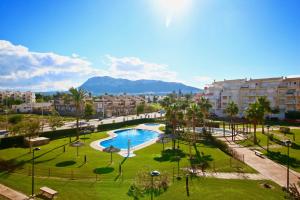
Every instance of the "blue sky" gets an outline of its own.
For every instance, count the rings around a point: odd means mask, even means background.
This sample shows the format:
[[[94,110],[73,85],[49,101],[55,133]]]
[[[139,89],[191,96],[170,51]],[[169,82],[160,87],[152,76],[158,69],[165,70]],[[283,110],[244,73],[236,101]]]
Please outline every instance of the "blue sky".
[[[170,81],[180,81],[194,86],[201,87],[214,80],[218,80],[250,77],[254,78],[280,76],[300,75],[300,1],[296,0],[147,0],[43,0],[29,0],[25,1],[13,0],[0,0],[0,88],[43,90],[65,89],[71,86],[77,86],[90,77],[97,75],[107,75],[132,79],[162,79]]]

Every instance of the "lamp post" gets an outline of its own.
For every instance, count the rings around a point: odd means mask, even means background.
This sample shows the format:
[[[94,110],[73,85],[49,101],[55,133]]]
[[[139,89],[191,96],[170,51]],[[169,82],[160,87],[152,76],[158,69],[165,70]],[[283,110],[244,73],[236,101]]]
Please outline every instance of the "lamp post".
[[[35,151],[39,151],[41,149],[37,147],[33,149],[32,154],[32,198],[34,195],[34,170],[35,158],[34,153]]]
[[[288,158],[287,165],[287,192],[289,192],[289,159],[290,161],[289,154],[289,148],[291,145],[292,144],[290,140],[288,140],[286,141],[287,151]]]
[[[269,152],[269,133],[270,125],[267,125],[267,152]]]
[[[154,178],[155,176],[159,176],[160,174],[160,172],[155,170],[150,172],[151,178],[151,200],[153,200],[153,194],[154,182]]]

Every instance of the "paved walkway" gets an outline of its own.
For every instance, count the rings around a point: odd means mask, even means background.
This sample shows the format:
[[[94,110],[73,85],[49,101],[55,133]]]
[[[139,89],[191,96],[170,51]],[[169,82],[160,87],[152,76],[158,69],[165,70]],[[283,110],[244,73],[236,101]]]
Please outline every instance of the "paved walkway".
[[[275,162],[267,158],[262,158],[256,155],[253,151],[246,147],[243,147],[231,141],[231,137],[225,137],[227,138],[222,137],[224,138],[219,138],[224,141],[232,148],[237,152],[240,154],[244,155],[244,161],[245,163],[253,168],[265,177],[275,182],[281,186],[282,186],[286,187],[287,173],[287,169],[286,167]],[[290,175],[290,184],[295,183],[297,186],[298,190],[300,190],[300,188],[297,182],[300,181],[300,173],[290,170],[289,177]]]
[[[2,196],[8,199],[13,200],[25,200],[30,199],[27,196],[19,192],[12,189],[1,184],[0,185],[0,197]]]

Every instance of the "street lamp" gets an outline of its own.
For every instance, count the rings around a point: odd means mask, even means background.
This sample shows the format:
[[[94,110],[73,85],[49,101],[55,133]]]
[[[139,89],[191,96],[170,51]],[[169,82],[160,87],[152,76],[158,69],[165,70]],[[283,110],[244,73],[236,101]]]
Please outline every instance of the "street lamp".
[[[32,154],[32,198],[34,195],[34,170],[35,158],[34,153],[35,151],[39,151],[41,149],[37,147],[33,149]]]
[[[270,125],[267,125],[267,152],[269,152],[269,133]]]
[[[285,143],[287,147],[287,153],[288,157],[287,166],[287,192],[289,192],[289,159],[290,161],[289,154],[289,147],[291,146],[292,142],[289,140],[288,139]]]
[[[156,170],[150,172],[151,178],[151,200],[153,200],[153,192],[154,182],[154,178],[155,176],[159,176],[160,174],[160,172]]]

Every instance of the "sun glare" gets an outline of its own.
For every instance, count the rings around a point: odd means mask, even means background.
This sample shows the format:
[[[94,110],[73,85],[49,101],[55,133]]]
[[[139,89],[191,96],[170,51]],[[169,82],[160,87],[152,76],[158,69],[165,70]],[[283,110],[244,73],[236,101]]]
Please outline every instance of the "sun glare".
[[[181,17],[189,10],[191,3],[192,0],[156,0],[155,3],[156,4],[155,7],[158,8],[159,12],[162,13],[165,19],[165,23],[166,27],[169,27],[175,17]]]

